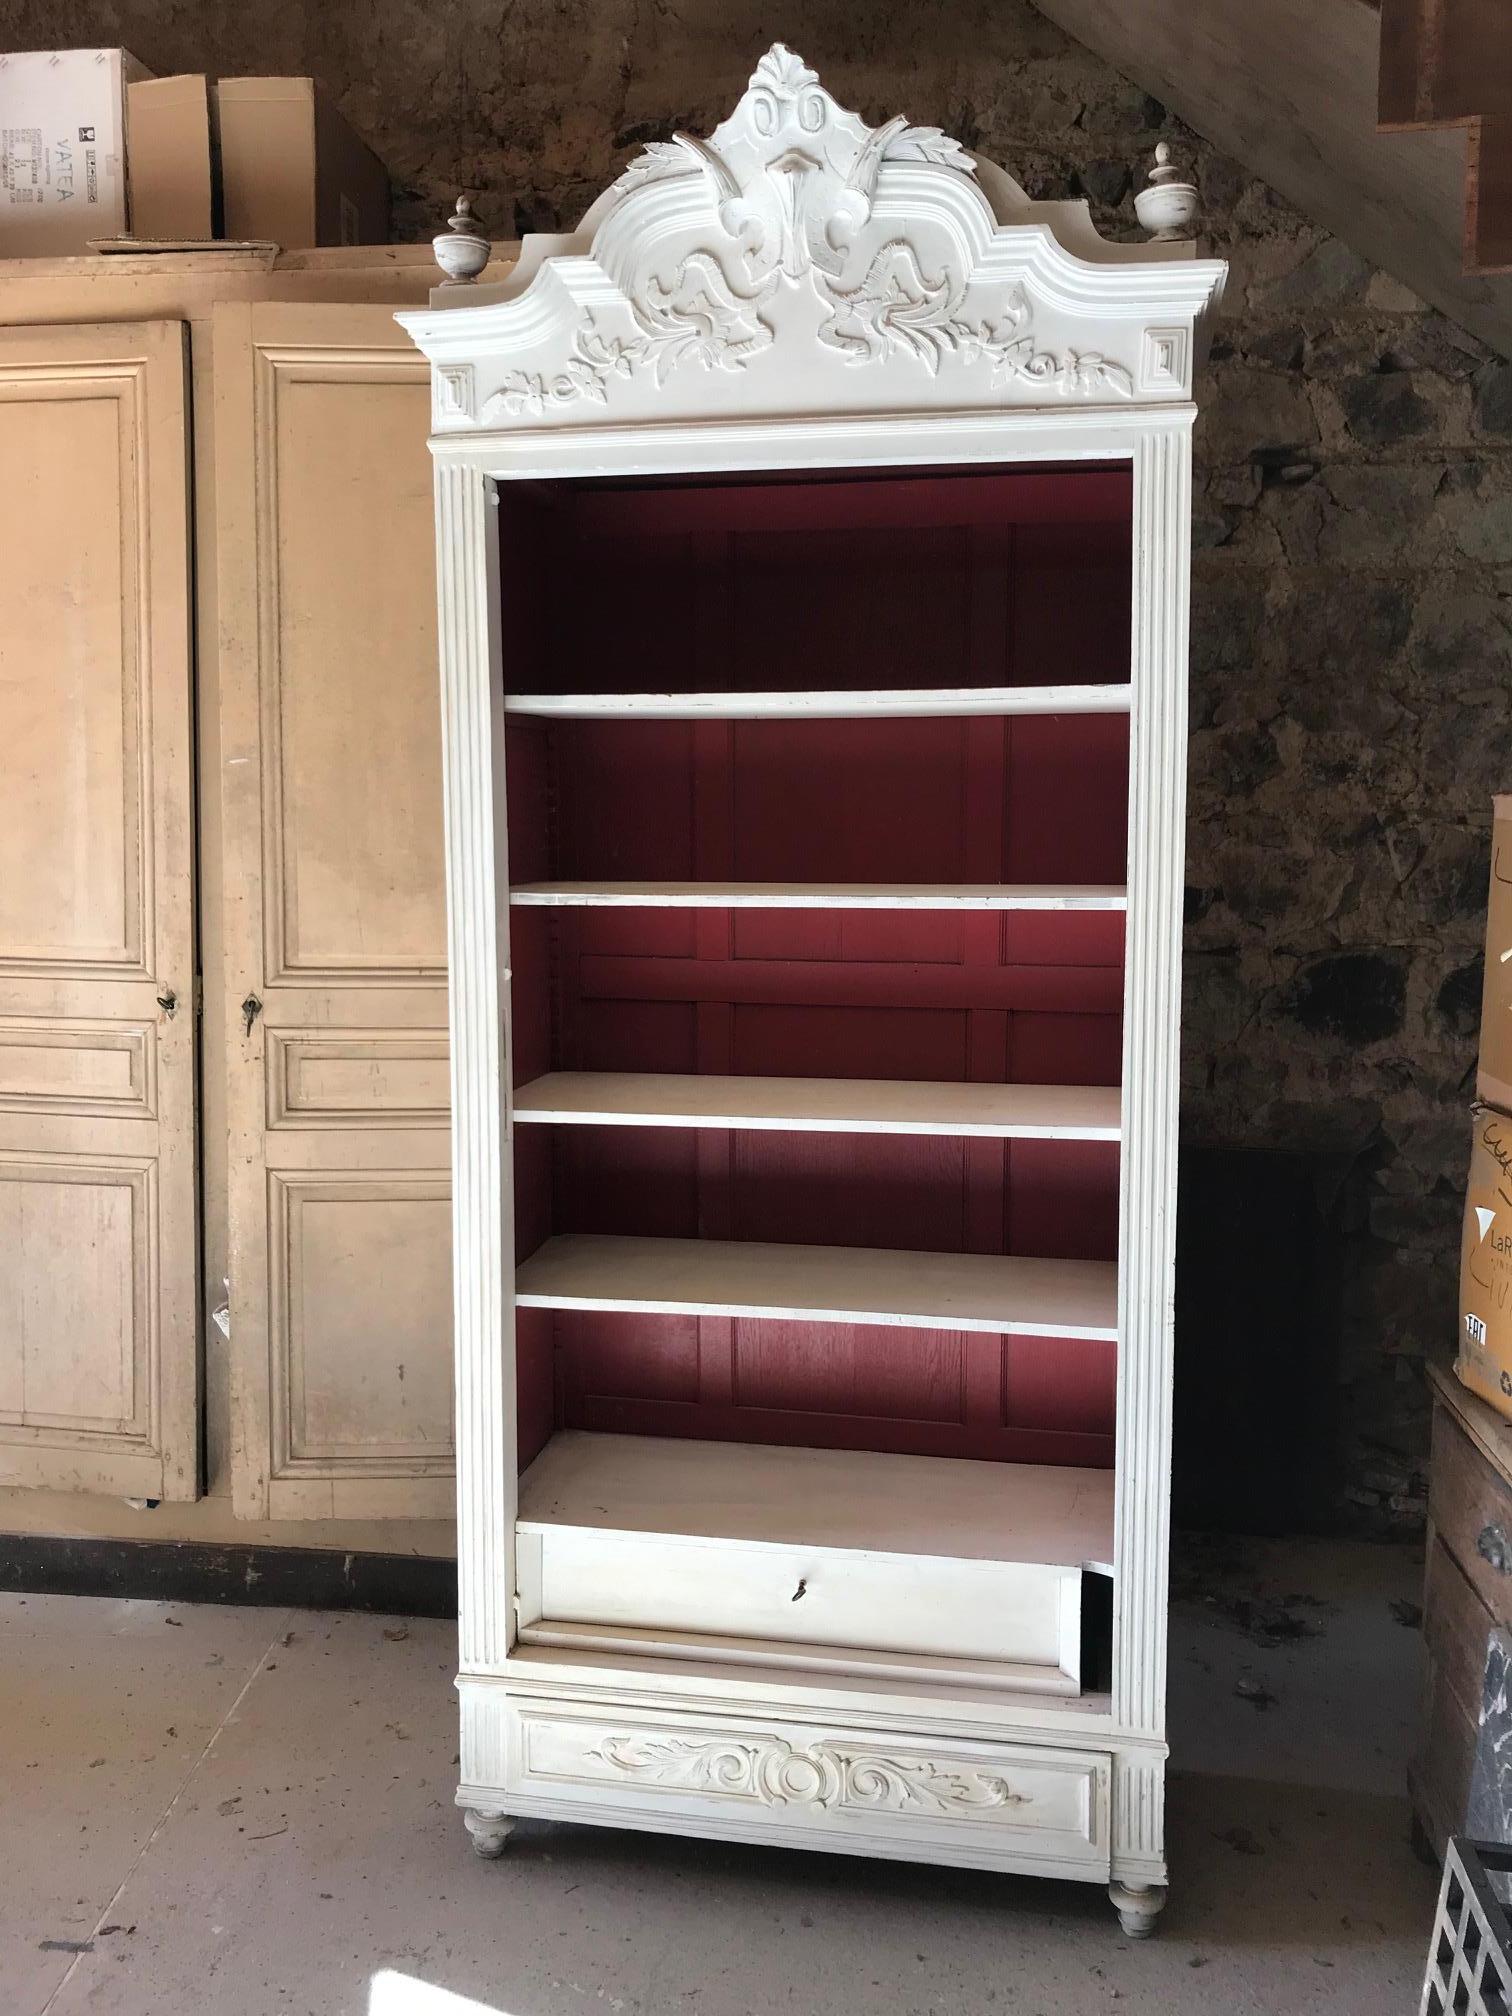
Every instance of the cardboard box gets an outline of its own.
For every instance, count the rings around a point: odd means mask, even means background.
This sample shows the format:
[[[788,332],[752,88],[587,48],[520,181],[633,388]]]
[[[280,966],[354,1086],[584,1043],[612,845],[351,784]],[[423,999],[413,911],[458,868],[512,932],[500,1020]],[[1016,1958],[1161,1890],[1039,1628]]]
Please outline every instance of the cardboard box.
[[[132,82],[128,86],[127,158],[131,231],[137,239],[207,241],[215,235],[210,140],[209,93],[205,76],[187,74]]]
[[[1462,1238],[1458,1356],[1455,1368],[1461,1382],[1512,1419],[1512,1118],[1478,1103],[1472,1110],[1472,1151]]]
[[[1495,798],[1482,1008],[1481,1043],[1476,1092],[1481,1100],[1512,1113],[1512,795]]]
[[[127,85],[151,74],[122,48],[0,53],[0,257],[84,254],[91,240],[122,235],[129,224],[125,147]]]
[[[386,169],[310,78],[222,78],[213,89],[224,207],[223,230],[228,239],[269,239],[289,250],[321,245],[385,243],[389,227],[389,183]]]

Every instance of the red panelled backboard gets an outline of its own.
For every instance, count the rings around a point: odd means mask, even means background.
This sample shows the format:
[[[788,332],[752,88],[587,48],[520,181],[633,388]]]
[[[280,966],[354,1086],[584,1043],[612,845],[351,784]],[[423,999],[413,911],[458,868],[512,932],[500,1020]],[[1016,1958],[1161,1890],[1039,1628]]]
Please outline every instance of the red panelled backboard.
[[[1127,474],[1087,471],[678,486],[504,486],[506,673],[517,691],[865,690],[1127,680],[1131,550]],[[508,782],[511,879],[1121,883],[1125,878],[1128,718],[1110,715],[655,721],[510,718]],[[548,1069],[1117,1084],[1124,937],[1119,914],[524,909],[514,912],[513,1052],[519,1083]],[[548,1403],[567,1426],[1080,1463],[1111,1462],[1115,1358],[1111,1344],[725,1319],[519,1312],[529,1320],[527,1399],[536,1443]],[[533,1126],[516,1128],[517,1228],[522,1257],[553,1232],[603,1232],[1115,1259],[1119,1165],[1115,1145],[825,1133]]]

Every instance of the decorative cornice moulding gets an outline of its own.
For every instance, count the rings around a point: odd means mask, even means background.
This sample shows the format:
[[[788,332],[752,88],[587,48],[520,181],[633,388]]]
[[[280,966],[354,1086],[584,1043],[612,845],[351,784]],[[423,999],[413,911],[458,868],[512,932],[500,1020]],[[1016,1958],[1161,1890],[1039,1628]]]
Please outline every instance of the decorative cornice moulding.
[[[1096,235],[1083,202],[1033,203],[1003,170],[978,160],[942,131],[897,116],[874,128],[840,105],[801,58],[779,42],[761,58],[739,103],[707,140],[684,135],[646,147],[594,204],[575,234],[526,239],[516,268],[496,287],[448,283],[431,309],[398,317],[448,379],[434,403],[437,436],[548,430],[557,427],[899,411],[966,412],[1074,404],[1110,406],[1186,402],[1198,341],[1166,342],[1161,370],[1150,368],[1149,332],[1195,332],[1220,295],[1225,267],[1193,258],[1188,243],[1112,244]],[[462,366],[471,366],[472,398],[458,396]]]

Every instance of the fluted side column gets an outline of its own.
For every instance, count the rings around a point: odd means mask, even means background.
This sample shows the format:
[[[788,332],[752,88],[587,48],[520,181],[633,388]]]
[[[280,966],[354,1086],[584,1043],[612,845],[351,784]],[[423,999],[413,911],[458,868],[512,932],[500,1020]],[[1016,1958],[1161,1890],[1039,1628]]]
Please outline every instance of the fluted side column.
[[[436,467],[439,618],[449,975],[460,1666],[464,1671],[499,1660],[510,1645],[517,1480],[513,1351],[513,1232],[510,1206],[506,1100],[509,1083],[507,1017],[508,919],[502,687],[497,667],[498,595],[497,510],[492,484],[479,470],[441,456]]]
[[[1124,1133],[1121,1178],[1114,1657],[1114,1716],[1127,1729],[1159,1738],[1165,1729],[1175,1225],[1187,741],[1190,423],[1184,414],[1141,434],[1134,454],[1134,576],[1127,942],[1123,1051]],[[1163,1773],[1158,1758],[1124,1758],[1115,1785],[1114,1853],[1157,1865],[1163,1858]]]

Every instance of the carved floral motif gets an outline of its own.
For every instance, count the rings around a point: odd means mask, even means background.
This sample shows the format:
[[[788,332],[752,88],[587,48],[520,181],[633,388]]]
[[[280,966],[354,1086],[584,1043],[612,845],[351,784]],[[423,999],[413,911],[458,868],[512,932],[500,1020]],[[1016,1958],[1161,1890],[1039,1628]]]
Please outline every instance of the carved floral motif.
[[[1096,352],[1060,354],[1036,348],[1032,330],[1032,309],[1021,288],[1011,288],[996,323],[969,323],[958,314],[963,290],[946,273],[931,282],[923,274],[912,248],[902,239],[890,241],[875,254],[861,284],[848,290],[831,282],[826,290],[833,311],[818,332],[821,339],[854,362],[880,361],[895,349],[919,359],[933,375],[944,358],[954,356],[969,365],[984,359],[990,363],[994,386],[1018,379],[1052,387],[1063,395],[1109,390],[1131,398],[1135,387],[1129,370]]]
[[[973,1769],[946,1769],[924,1759],[850,1750],[822,1742],[798,1750],[782,1739],[747,1740],[722,1738],[611,1736],[588,1754],[626,1778],[648,1780],[669,1788],[754,1797],[767,1806],[813,1806],[823,1810],[845,1807],[920,1812],[955,1818],[980,1817],[1029,1803],[1001,1775]]]
[[[671,286],[652,279],[631,305],[637,325],[644,332],[634,357],[652,365],[659,385],[671,368],[688,359],[712,369],[737,370],[773,343],[773,330],[757,311],[766,290],[746,295],[733,288],[713,255],[697,251],[683,261]]]
[[[669,370],[688,359],[713,369],[736,370],[773,342],[773,332],[757,311],[761,294],[745,295],[732,288],[713,255],[697,251],[682,262],[671,285],[652,279],[631,306],[639,334],[628,340],[608,336],[590,316],[575,332],[571,352],[563,368],[551,375],[517,370],[508,371],[482,411],[484,424],[498,415],[535,417],[582,399],[605,405],[613,379],[630,377],[637,366],[650,365],[660,385]]]

